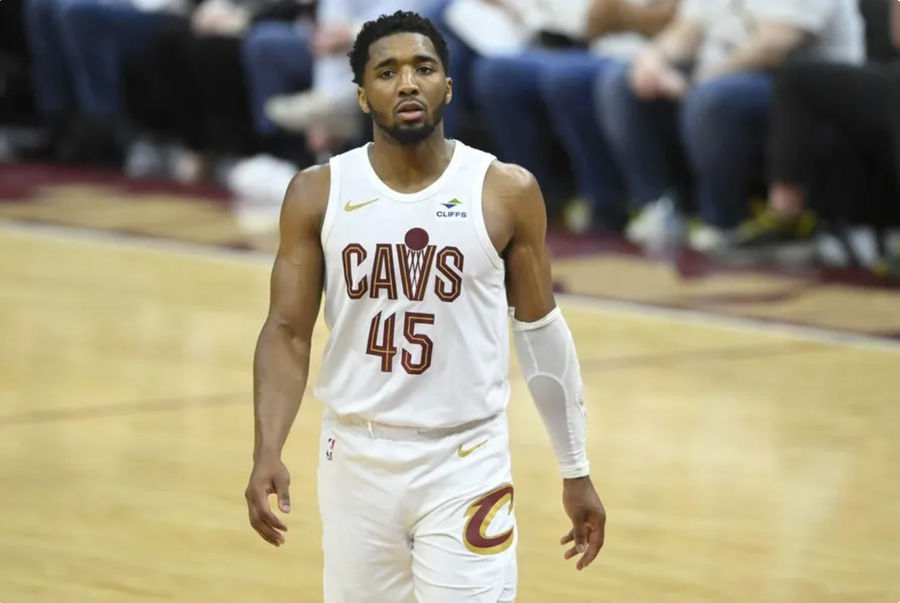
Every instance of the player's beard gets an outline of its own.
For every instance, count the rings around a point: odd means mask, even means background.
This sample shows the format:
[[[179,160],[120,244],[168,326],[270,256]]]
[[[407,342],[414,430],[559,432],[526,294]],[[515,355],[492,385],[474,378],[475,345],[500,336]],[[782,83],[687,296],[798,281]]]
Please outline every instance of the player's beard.
[[[387,134],[401,145],[406,146],[410,146],[422,142],[430,136],[441,122],[443,118],[444,109],[446,103],[443,101],[433,109],[433,120],[411,125],[405,125],[398,121],[393,124],[389,124],[384,113],[372,110],[372,118],[375,125]]]

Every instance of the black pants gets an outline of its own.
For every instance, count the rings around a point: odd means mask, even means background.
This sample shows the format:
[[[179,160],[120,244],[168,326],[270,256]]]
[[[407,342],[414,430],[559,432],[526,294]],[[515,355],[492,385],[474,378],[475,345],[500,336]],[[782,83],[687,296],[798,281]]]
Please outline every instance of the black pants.
[[[805,186],[813,204],[823,210],[859,218],[885,215],[883,210],[893,213],[895,208],[884,205],[897,205],[897,147],[897,124],[900,120],[900,107],[896,99],[897,67],[884,64],[857,66],[819,62],[796,62],[785,65],[777,75],[768,154],[769,181]]]
[[[186,21],[160,34],[154,42],[150,66],[142,75],[147,95],[135,100],[143,124],[155,130],[179,139],[192,149],[227,154],[246,155],[253,151],[255,143],[248,94],[240,52],[240,39],[235,37],[194,35]]]

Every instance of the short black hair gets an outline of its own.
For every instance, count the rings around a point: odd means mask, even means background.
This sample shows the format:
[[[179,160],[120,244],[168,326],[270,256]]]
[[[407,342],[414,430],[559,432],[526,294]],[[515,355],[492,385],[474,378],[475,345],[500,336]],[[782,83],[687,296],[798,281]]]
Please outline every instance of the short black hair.
[[[362,85],[365,67],[369,57],[370,46],[379,39],[398,33],[419,33],[430,39],[444,68],[445,74],[449,69],[449,52],[445,38],[430,20],[414,12],[406,11],[398,11],[390,15],[382,15],[377,19],[365,23],[357,36],[352,48],[348,55],[354,77],[353,81],[358,85]]]

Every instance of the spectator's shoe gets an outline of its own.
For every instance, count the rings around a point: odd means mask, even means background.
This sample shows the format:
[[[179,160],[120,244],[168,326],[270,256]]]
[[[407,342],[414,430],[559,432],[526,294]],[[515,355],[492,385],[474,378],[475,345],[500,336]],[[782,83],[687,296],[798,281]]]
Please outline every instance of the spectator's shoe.
[[[684,239],[686,231],[685,221],[678,211],[674,199],[666,195],[658,200],[647,204],[634,219],[630,221],[625,230],[626,238],[632,243],[653,249],[658,249],[673,246],[680,246]]]
[[[723,258],[736,261],[794,263],[809,263],[815,256],[815,237],[817,229],[817,222],[815,214],[811,212],[805,212],[796,218],[786,218],[769,209],[765,209],[757,215],[741,225],[734,240],[722,253]]]
[[[264,109],[266,116],[273,122],[285,130],[298,133],[307,132],[312,126],[324,126],[332,133],[347,138],[358,136],[361,126],[361,119],[358,108],[355,104],[351,107],[349,103],[336,103],[324,96],[313,91],[309,91],[291,95],[273,97],[266,102]]]
[[[53,137],[49,132],[36,130],[31,132],[15,131],[6,127],[0,127],[0,161],[56,161],[56,148],[59,143],[60,137]]]
[[[231,168],[226,178],[226,184],[235,197],[231,208],[232,214],[243,232],[250,234],[270,234],[277,231],[280,209],[288,185],[299,168],[295,165],[268,155],[259,155],[240,161]]]
[[[168,175],[164,150],[160,145],[149,139],[141,138],[131,143],[126,152],[123,169],[128,177],[135,178],[164,177]]]
[[[732,245],[736,238],[738,232],[734,229],[726,229],[717,227],[701,222],[702,223],[693,224],[689,230],[688,237],[688,246],[692,249],[701,253],[713,254],[717,254]]]
[[[58,151],[59,160],[68,163],[87,164],[105,168],[118,169],[123,167],[131,137],[129,130],[122,119],[114,117],[105,118],[95,117],[82,117],[76,120],[66,140],[60,143]]]
[[[244,203],[253,205],[280,208],[288,185],[299,169],[296,165],[269,155],[257,155],[245,159],[234,165],[226,177],[226,184],[229,189],[238,200]]]
[[[569,200],[563,208],[563,222],[567,230],[576,234],[583,234],[589,231],[591,227],[593,219],[593,215],[592,208],[584,198],[576,197]]]
[[[876,249],[872,259],[870,268],[873,274],[878,278],[896,282],[900,282],[900,231],[895,233],[886,235],[886,240],[883,241],[884,248],[880,247],[877,242],[875,243]]]

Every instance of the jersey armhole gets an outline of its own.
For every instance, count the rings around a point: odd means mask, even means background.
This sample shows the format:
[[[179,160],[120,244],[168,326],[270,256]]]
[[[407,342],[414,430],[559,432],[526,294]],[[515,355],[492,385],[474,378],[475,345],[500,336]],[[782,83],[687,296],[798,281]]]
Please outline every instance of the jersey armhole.
[[[473,222],[477,237],[483,250],[494,267],[499,270],[503,270],[505,266],[503,261],[493,244],[488,234],[484,217],[483,202],[483,194],[487,171],[488,171],[496,158],[492,155],[486,155],[481,164],[476,169],[476,176],[474,179],[474,188],[472,194],[472,198],[474,201],[474,211]]]
[[[339,156],[334,156],[329,161],[330,175],[329,194],[320,237],[322,247],[324,250],[334,225],[336,210],[336,206],[339,202],[340,195],[341,169]]]

